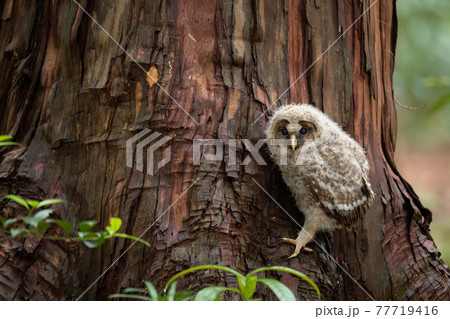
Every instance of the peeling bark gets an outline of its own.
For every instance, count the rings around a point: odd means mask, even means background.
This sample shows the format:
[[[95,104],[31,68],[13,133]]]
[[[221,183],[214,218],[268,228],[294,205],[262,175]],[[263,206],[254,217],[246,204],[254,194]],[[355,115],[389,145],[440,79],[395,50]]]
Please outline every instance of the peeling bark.
[[[65,199],[68,204],[56,211],[57,216],[73,223],[89,219],[99,220],[102,227],[111,217],[121,217],[125,232],[138,236],[154,224],[143,237],[153,246],[134,245],[82,298],[103,299],[124,287],[137,285],[148,279],[160,287],[179,270],[202,264],[218,263],[245,273],[261,266],[272,265],[288,266],[304,272],[318,284],[325,299],[342,300],[365,300],[370,298],[315,244],[312,253],[301,253],[299,258],[287,260],[292,248],[279,242],[278,237],[295,237],[296,225],[252,180],[257,180],[300,224],[302,219],[278,171],[263,150],[262,154],[268,166],[259,166],[253,158],[248,166],[239,164],[251,153],[240,141],[247,138],[253,145],[263,138],[269,111],[252,125],[267,110],[287,102],[312,103],[327,113],[363,145],[372,165],[371,181],[377,196],[370,212],[352,232],[339,231],[318,236],[318,241],[365,290],[378,300],[449,300],[449,270],[439,257],[439,253],[429,233],[431,214],[421,203],[411,187],[398,173],[393,159],[396,135],[396,121],[392,85],[397,25],[394,2],[379,1],[345,33],[346,29],[369,7],[369,1],[204,1],[184,2],[129,0],[116,1],[113,6],[103,1],[80,1],[82,5],[131,56],[126,55],[73,1],[45,1],[7,0],[0,3],[0,69],[0,133],[13,135],[23,148],[1,150],[0,177],[0,196],[11,193],[27,198],[41,199],[55,197]],[[89,250],[78,244],[8,238],[0,232],[0,300],[74,300],[129,247],[130,242],[122,240],[107,243],[99,249]],[[125,142],[145,127],[171,137],[172,161],[152,176],[126,166]],[[223,162],[193,165],[193,139],[236,139],[237,162],[233,164],[229,144],[225,143]],[[178,287],[196,289],[210,284],[236,286],[235,278],[215,271],[187,275]],[[315,292],[309,285],[290,276],[271,273],[294,290],[299,299],[316,299]],[[20,210],[11,203],[0,203],[0,209],[3,216],[14,216]],[[146,73],[155,66],[159,85],[148,86]],[[266,288],[258,287],[258,298],[276,299]],[[156,153],[160,160],[163,155],[160,148]],[[197,183],[184,193],[197,178]]]

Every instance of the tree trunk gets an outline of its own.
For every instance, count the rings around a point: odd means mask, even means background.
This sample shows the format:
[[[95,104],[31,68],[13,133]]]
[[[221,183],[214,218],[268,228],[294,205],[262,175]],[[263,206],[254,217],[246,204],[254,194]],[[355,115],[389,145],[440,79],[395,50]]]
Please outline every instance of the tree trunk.
[[[59,217],[74,223],[95,218],[104,227],[111,216],[123,219],[122,231],[147,239],[153,245],[148,248],[123,240],[108,241],[100,249],[89,250],[80,244],[28,239],[13,239],[0,235],[0,299],[13,300],[102,299],[129,286],[138,286],[147,279],[160,287],[179,270],[202,264],[223,264],[244,273],[265,265],[286,265],[308,274],[319,286],[326,300],[367,300],[371,296],[378,300],[441,300],[450,298],[449,269],[442,261],[429,232],[431,215],[396,169],[393,158],[396,135],[396,123],[392,84],[397,26],[394,1],[378,1],[369,9],[371,1],[322,0],[248,1],[168,1],[120,0],[113,3],[83,0],[80,4],[105,30],[101,29],[74,1],[42,1],[10,0],[0,2],[0,68],[0,133],[13,135],[24,147],[3,150],[0,167],[0,196],[10,193],[33,199],[62,198],[68,203],[56,211]],[[302,216],[263,146],[260,153],[268,165],[259,165],[243,139],[254,145],[263,138],[271,108],[289,102],[314,104],[339,123],[366,149],[372,166],[371,181],[377,196],[372,208],[353,231],[340,230],[316,237],[322,247],[311,243],[312,253],[302,252],[298,258],[287,260],[294,247],[278,242],[280,237],[294,237],[299,226],[259,187],[263,188],[301,224]],[[134,167],[127,167],[125,142],[146,128],[171,139],[155,151],[158,162],[171,151],[171,161],[151,175],[136,165],[137,150],[133,153]],[[207,285],[237,286],[235,278],[214,270],[184,277],[177,287],[196,290]],[[193,157],[195,139],[222,139],[224,159],[213,162]],[[317,298],[314,291],[306,282],[273,272],[269,275],[287,284],[301,300]],[[14,216],[18,208],[11,203],[1,203],[0,208],[4,216]],[[258,286],[256,296],[268,300],[277,298],[266,289]],[[157,71],[158,85],[145,75],[154,65]],[[216,147],[202,146],[203,154],[218,152]],[[236,138],[236,162],[233,145]],[[251,161],[242,165],[248,155]]]

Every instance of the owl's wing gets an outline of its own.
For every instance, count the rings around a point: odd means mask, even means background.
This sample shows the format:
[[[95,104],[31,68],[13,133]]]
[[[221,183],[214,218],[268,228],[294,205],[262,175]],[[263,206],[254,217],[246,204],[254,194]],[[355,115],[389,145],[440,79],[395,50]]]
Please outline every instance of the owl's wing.
[[[341,224],[347,227],[354,225],[360,216],[364,214],[368,208],[373,197],[373,193],[361,166],[349,149],[338,147],[336,144],[328,143],[319,146],[317,155],[322,158],[311,158],[308,164],[311,169],[304,173],[305,180],[305,184],[308,190],[321,206],[326,214],[334,218]]]

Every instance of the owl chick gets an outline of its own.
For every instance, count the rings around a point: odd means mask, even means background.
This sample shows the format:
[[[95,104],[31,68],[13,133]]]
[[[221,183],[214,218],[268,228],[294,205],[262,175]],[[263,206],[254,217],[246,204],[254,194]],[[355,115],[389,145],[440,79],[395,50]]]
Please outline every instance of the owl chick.
[[[310,251],[305,245],[311,240],[318,231],[330,231],[343,226],[349,228],[355,224],[358,218],[366,212],[374,196],[368,178],[370,167],[363,148],[326,115],[313,106],[304,104],[290,104],[282,107],[275,111],[269,123],[267,134],[268,147],[272,158],[279,167],[285,182],[292,192],[299,210],[303,212],[305,219],[304,225],[296,239],[283,238],[284,242],[297,246],[290,258],[297,256],[301,250]]]

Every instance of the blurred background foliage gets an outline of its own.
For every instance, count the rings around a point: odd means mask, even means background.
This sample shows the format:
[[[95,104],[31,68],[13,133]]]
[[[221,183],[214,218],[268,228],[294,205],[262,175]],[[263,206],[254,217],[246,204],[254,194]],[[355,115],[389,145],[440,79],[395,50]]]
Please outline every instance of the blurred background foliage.
[[[450,265],[450,0],[396,0],[399,25],[394,76],[394,93],[397,100],[398,134],[396,156],[396,163],[401,174],[414,188],[424,205],[433,212],[433,221],[431,225],[431,233],[446,263]]]

